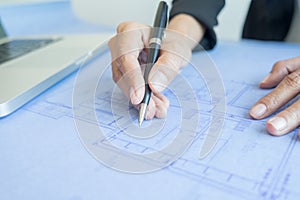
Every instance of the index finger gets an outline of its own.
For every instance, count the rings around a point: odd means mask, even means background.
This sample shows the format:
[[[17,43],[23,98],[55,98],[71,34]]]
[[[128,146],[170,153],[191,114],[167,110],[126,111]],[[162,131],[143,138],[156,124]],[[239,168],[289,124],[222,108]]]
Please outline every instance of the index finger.
[[[120,57],[129,53],[135,53],[138,57],[138,52],[141,52],[148,43],[149,36],[150,32],[150,28],[142,24],[140,24],[132,22],[125,22],[120,24],[117,28],[117,35],[116,35],[110,39],[109,44],[110,51],[112,56],[112,60],[116,60]]]
[[[144,92],[144,81],[142,73],[140,64],[138,60],[139,54],[144,48],[146,44],[145,38],[147,38],[149,34],[149,28],[142,25],[136,25],[136,23],[126,23],[118,27],[118,34],[110,40],[109,44],[112,58],[112,65],[118,68],[122,74],[122,77],[128,85],[128,91],[126,91],[131,100],[132,104],[138,104],[142,100]]]
[[[298,57],[296,57],[281,61],[276,62],[273,67],[271,71],[268,75],[268,76],[264,78],[261,82],[259,86],[262,88],[270,88],[275,86],[279,83],[284,79],[284,77],[300,68],[300,56]]]
[[[275,89],[271,92],[259,100],[251,109],[249,113],[251,117],[255,118],[256,119],[261,119],[271,114],[297,95],[299,94],[300,90],[300,69],[299,69],[285,77]]]

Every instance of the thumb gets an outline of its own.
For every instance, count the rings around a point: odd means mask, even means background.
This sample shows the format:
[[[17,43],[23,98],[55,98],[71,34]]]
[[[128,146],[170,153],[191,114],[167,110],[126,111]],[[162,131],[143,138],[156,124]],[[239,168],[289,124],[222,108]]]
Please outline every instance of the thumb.
[[[151,89],[155,92],[162,92],[167,86],[179,73],[182,66],[186,63],[184,59],[172,53],[168,52],[163,52],[154,65],[151,70],[149,76],[149,82]]]

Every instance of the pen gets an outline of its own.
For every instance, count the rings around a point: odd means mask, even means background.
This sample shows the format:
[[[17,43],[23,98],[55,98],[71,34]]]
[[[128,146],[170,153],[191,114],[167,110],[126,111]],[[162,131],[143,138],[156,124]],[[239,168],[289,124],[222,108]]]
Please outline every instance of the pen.
[[[140,106],[138,119],[139,125],[140,127],[145,117],[146,112],[150,99],[152,91],[151,90],[148,83],[148,78],[150,71],[154,64],[157,60],[160,48],[163,35],[163,32],[166,27],[168,19],[168,6],[166,2],[162,1],[159,4],[156,14],[153,27],[151,34],[151,38],[149,41],[149,53],[147,63],[145,69],[144,75],[145,85],[145,94]]]

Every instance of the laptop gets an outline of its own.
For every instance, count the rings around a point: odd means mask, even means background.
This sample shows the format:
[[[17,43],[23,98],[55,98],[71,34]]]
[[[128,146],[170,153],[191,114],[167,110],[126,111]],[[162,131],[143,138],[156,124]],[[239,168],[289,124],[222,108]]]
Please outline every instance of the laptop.
[[[80,67],[83,62],[87,62],[86,58],[90,59],[107,49],[106,41],[111,37],[111,34],[85,35],[72,35],[49,37],[42,37],[10,38],[5,34],[5,30],[0,19],[0,118],[7,116],[44,91]],[[94,50],[92,54],[90,50]]]

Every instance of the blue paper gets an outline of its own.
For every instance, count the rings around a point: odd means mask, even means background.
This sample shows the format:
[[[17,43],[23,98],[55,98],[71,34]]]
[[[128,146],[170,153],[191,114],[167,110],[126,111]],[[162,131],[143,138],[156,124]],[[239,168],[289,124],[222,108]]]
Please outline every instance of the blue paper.
[[[142,153],[155,151],[171,143],[178,132],[177,122],[180,122],[180,103],[174,94],[168,90],[164,93],[171,100],[167,119],[145,122],[144,126],[165,123],[166,127],[162,132],[147,139],[134,138],[124,133],[120,127],[128,127],[136,122],[137,112],[122,95],[110,99],[111,89],[117,88],[111,79],[111,73],[108,69],[99,81],[99,87],[96,91],[80,90],[83,96],[95,91],[95,99],[87,98],[73,107],[72,102],[76,73],[50,89],[16,112],[0,121],[0,189],[1,199],[68,199],[72,200],[87,199],[299,199],[300,173],[299,169],[300,144],[297,137],[297,130],[281,137],[273,137],[268,134],[265,127],[266,120],[252,120],[248,114],[249,109],[257,100],[270,91],[259,89],[258,84],[268,73],[276,61],[299,55],[299,45],[267,42],[241,41],[243,42],[221,42],[209,55],[219,71],[225,88],[226,100],[225,120],[221,135],[212,151],[203,159],[199,159],[199,152],[205,138],[205,133],[210,123],[212,104],[204,79],[196,80],[191,66],[187,66],[181,73],[183,78],[192,84],[200,108],[194,112],[186,113],[185,118],[199,114],[201,122],[192,143],[179,159],[154,172],[135,174],[114,170],[97,160],[87,151],[77,133],[75,122],[81,121],[93,127],[101,127],[108,141],[121,150]],[[99,78],[94,72],[100,67],[107,67],[109,60],[108,53],[87,64],[82,70],[90,76],[83,80],[82,85]],[[193,54],[192,62],[201,65],[202,52]],[[130,119],[122,117],[118,109],[128,108]],[[94,140],[93,146],[103,145],[104,140]],[[116,112],[113,116],[111,106],[115,99]],[[81,114],[73,118],[74,109]],[[185,95],[187,101],[191,97]],[[111,157],[117,161],[119,157]]]

